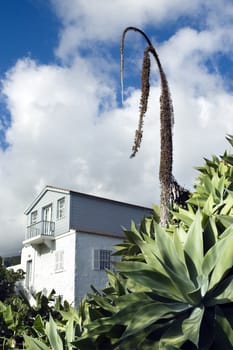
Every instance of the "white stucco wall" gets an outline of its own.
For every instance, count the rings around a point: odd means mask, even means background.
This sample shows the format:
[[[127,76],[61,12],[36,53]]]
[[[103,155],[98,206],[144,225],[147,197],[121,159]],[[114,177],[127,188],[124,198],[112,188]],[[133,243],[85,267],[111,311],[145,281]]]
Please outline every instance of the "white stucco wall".
[[[75,292],[76,296],[75,305],[79,305],[78,304],[86,293],[92,291],[89,285],[93,285],[98,290],[102,289],[106,286],[107,280],[106,272],[103,270],[93,270],[93,250],[95,249],[114,250],[112,245],[122,242],[123,238],[117,238],[84,233],[78,232],[77,235],[76,261],[75,280]]]
[[[26,271],[27,260],[32,260],[32,267],[33,271],[32,276],[32,289],[37,292],[42,290],[46,295],[50,293],[53,288],[57,292],[55,293],[64,296],[62,297],[72,304],[74,301],[74,281],[75,259],[75,231],[70,231],[70,232],[57,237],[54,243],[54,249],[51,250],[44,246],[40,246],[40,249],[35,249],[30,246],[28,247],[24,247],[22,253],[22,268]],[[64,270],[57,272],[55,270],[55,257],[56,251],[60,251],[64,250]]]

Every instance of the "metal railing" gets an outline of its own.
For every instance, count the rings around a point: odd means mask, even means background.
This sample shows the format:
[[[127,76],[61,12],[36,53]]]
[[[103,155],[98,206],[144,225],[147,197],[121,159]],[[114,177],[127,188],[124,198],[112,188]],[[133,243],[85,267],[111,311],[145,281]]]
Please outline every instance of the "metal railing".
[[[41,222],[34,223],[27,227],[26,239],[29,239],[34,237],[43,235],[44,236],[54,236],[55,230],[55,222],[47,221],[39,221]]]

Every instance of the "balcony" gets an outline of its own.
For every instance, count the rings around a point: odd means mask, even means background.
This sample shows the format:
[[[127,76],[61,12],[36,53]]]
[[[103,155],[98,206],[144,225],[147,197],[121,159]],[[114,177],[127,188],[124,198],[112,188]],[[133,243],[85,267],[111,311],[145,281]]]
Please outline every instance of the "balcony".
[[[27,231],[25,239],[23,242],[24,245],[31,245],[35,247],[37,245],[44,244],[51,248],[51,243],[54,239],[55,231],[55,223],[50,221],[39,221],[41,222],[34,223],[27,227]]]

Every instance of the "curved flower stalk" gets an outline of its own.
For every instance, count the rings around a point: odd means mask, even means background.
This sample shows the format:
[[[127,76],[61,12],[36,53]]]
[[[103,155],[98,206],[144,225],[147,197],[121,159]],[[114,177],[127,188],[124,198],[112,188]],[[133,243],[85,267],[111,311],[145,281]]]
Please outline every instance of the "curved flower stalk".
[[[172,169],[173,157],[173,153],[172,130],[174,122],[173,109],[172,103],[167,80],[157,53],[150,40],[144,32],[137,28],[133,27],[127,27],[122,34],[121,47],[121,76],[122,98],[123,101],[123,82],[124,60],[124,44],[126,33],[131,30],[138,32],[144,37],[148,45],[144,51],[144,55],[142,69],[141,98],[140,103],[140,114],[139,118],[138,129],[136,130],[134,144],[132,148],[132,152],[131,157],[134,157],[140,147],[143,131],[143,122],[147,108],[150,86],[149,82],[150,72],[150,54],[153,56],[157,64],[159,72],[161,84],[160,109],[160,141],[161,145],[160,152],[160,165],[159,176],[161,188],[160,202],[161,216],[160,222],[164,227],[168,221],[169,209],[168,209],[172,198],[171,193],[173,181]]]

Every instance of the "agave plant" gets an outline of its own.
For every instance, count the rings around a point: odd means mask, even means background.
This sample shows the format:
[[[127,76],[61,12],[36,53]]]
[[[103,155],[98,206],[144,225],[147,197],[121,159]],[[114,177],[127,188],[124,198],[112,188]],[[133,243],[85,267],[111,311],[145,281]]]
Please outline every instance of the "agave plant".
[[[78,312],[68,306],[64,310],[60,310],[61,319],[45,321],[39,316],[35,319],[33,327],[37,333],[37,337],[24,336],[26,349],[35,349],[53,350],[57,349],[102,350],[126,350],[130,349],[151,350],[215,350],[221,347],[227,350],[233,349],[233,212],[233,155],[225,153],[222,157],[215,157],[211,160],[207,160],[204,166],[198,168],[200,173],[193,193],[187,203],[186,209],[178,206],[171,213],[169,226],[163,228],[160,223],[159,210],[156,206],[154,215],[143,219],[139,228],[133,222],[130,230],[125,230],[126,240],[118,245],[116,254],[121,255],[122,261],[115,264],[119,271],[107,271],[109,283],[103,291],[99,292],[93,287],[94,294],[89,294],[87,300],[80,304]],[[233,146],[233,137],[229,136],[228,140]]]
[[[131,348],[163,350],[188,349],[215,350],[221,347],[227,350],[233,348],[233,220],[232,211],[233,191],[232,163],[233,156],[225,153],[222,158],[214,157],[212,161],[207,160],[204,167],[199,168],[200,174],[193,194],[187,204],[187,209],[177,207],[173,214],[169,227],[164,228],[158,223],[159,219],[157,212],[154,217],[144,219],[139,229],[133,224],[131,230],[125,230],[127,240],[118,246],[119,253],[123,257],[122,262],[116,264],[119,272],[108,272],[109,286],[101,292],[89,295],[88,308],[89,322],[85,325],[82,335],[76,343],[79,349],[116,349],[122,350]],[[229,141],[233,144],[233,138],[229,136]]]

